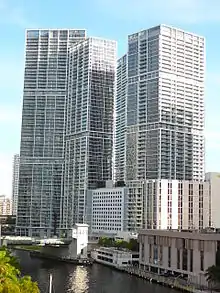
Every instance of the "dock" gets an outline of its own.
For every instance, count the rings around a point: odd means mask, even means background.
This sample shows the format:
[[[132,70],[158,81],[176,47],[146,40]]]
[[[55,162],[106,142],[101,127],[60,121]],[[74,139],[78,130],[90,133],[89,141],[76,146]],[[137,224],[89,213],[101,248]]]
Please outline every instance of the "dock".
[[[157,283],[164,286],[179,290],[183,292],[200,293],[206,293],[210,292],[207,287],[202,289],[200,288],[194,284],[189,283],[185,282],[182,279],[181,282],[176,278],[170,278],[159,275],[155,273],[144,271],[140,269],[137,267],[129,266],[131,267],[115,267],[115,269],[119,270],[119,271],[145,279],[153,283]]]

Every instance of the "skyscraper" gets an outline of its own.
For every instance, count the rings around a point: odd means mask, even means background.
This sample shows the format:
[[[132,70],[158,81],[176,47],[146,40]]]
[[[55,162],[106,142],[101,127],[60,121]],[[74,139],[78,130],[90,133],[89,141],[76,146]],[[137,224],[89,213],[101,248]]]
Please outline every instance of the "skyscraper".
[[[68,91],[66,110],[65,160],[64,183],[64,191],[62,209],[62,229],[69,228],[76,222],[81,223],[85,221],[87,200],[86,190],[97,187],[97,182],[112,179],[112,159],[113,137],[113,111],[115,92],[116,52],[116,42],[97,38],[89,38],[79,44],[74,45],[69,52]]]
[[[127,86],[127,54],[121,57],[118,61],[117,66],[117,87],[116,85],[117,92],[117,96],[115,106],[116,115],[115,122],[115,172],[114,176],[116,181],[125,181],[125,165],[126,155],[125,151],[126,141],[126,108]]]
[[[65,109],[67,94],[68,49],[75,43],[85,39],[86,34],[85,30],[64,29],[54,30],[41,29],[39,30],[26,30],[26,37],[25,64],[23,103],[20,154],[19,192],[16,229],[18,234],[34,236],[42,235],[50,235],[52,230],[56,230],[60,220],[60,205],[61,195],[63,191],[63,183],[62,179],[64,168],[64,149],[65,127]]]
[[[127,94],[125,107],[126,111],[126,144],[125,151],[126,155],[125,168],[126,180],[165,178],[163,179],[196,180],[204,180],[204,89],[205,57],[205,41],[203,37],[164,25],[160,25],[128,36],[127,71]],[[117,92],[117,100],[121,100],[121,93]],[[116,159],[116,167],[118,163]]]
[[[13,215],[17,215],[17,211],[18,193],[19,179],[19,175],[20,159],[19,154],[15,154],[13,160],[13,166],[12,183],[12,213]]]
[[[116,42],[93,38],[86,38],[85,30],[61,30],[28,30],[26,34],[26,55],[24,85],[20,158],[19,194],[18,199],[17,233],[22,235],[39,236],[43,237],[58,233],[61,229],[65,230],[71,228],[76,222],[81,223],[85,222],[86,195],[86,189],[94,187],[98,181],[103,181],[112,178],[113,113],[114,93],[115,82]]]

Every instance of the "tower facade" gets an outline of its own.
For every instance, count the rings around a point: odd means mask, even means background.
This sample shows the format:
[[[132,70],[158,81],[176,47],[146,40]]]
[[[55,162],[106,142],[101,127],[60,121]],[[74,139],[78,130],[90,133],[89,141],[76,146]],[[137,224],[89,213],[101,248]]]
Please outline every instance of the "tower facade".
[[[116,87],[117,95],[115,105],[116,116],[115,119],[115,170],[114,177],[116,181],[125,181],[125,172],[126,150],[126,115],[127,81],[127,54],[121,57],[118,61],[117,66],[117,83]]]
[[[16,227],[18,235],[41,236],[50,235],[52,231],[56,232],[56,228],[60,223],[60,203],[63,190],[64,152],[65,126],[65,112],[67,93],[68,51],[72,45],[85,39],[86,34],[85,30],[63,29],[56,30],[44,29],[38,30],[26,30],[25,64],[23,102],[20,155],[19,190]]]
[[[61,230],[70,227],[75,223],[81,223],[85,222],[86,216],[87,194],[87,189],[92,189],[97,187],[97,182],[112,179],[113,120],[113,110],[115,93],[116,55],[116,42],[97,38],[89,38],[84,41],[72,47],[69,52],[68,86],[68,90],[66,112],[65,155],[64,186],[64,192],[62,208],[62,219]]]
[[[164,25],[160,25],[128,36],[127,71],[126,124],[126,150],[125,171],[127,180],[154,179],[203,180],[204,176],[204,85],[205,63],[205,41],[203,37]],[[118,91],[116,99],[121,99]]]
[[[12,183],[12,213],[13,215],[17,215],[17,211],[18,195],[19,177],[20,158],[19,154],[15,154],[13,160],[13,166]]]

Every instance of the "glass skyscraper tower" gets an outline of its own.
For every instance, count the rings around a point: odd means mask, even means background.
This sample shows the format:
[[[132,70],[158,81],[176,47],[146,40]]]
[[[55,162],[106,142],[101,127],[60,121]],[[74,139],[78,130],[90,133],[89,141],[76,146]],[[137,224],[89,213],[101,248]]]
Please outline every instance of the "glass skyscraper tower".
[[[127,69],[127,83],[120,82],[125,74],[120,61],[117,74],[118,78],[116,104],[116,151],[115,156],[116,171],[121,170],[118,176],[127,180],[157,179],[204,180],[204,84],[205,62],[205,41],[203,37],[164,25],[154,27],[128,36]],[[122,113],[126,113],[125,126],[126,138],[121,133],[122,125],[118,122]],[[121,148],[124,144],[124,154]],[[123,93],[126,89],[126,97]]]
[[[64,29],[54,30],[42,30],[27,30],[26,35],[26,47],[24,87],[21,138],[18,207],[16,229],[18,235],[41,236],[49,236],[71,228],[77,222],[81,223],[85,222],[86,189],[95,187],[98,181],[112,179],[113,114],[113,110],[115,82],[116,42],[93,38],[86,38],[85,30]]]
[[[71,227],[75,223],[82,223],[86,221],[87,189],[91,189],[96,188],[98,182],[108,180],[112,178],[113,127],[113,112],[115,92],[116,56],[116,42],[97,38],[89,38],[79,44],[73,45],[69,52],[68,89],[66,112],[66,127],[65,150],[64,191],[62,209],[62,230]]]
[[[41,29],[39,30],[26,30],[25,66],[22,120],[20,154],[20,165],[19,188],[16,229],[18,234],[34,236],[43,235],[50,235],[51,231],[60,225],[60,202],[63,189],[64,156],[65,122],[65,108],[67,97],[68,52],[70,47],[74,44],[84,40],[86,36],[85,30],[64,29],[54,30]]]

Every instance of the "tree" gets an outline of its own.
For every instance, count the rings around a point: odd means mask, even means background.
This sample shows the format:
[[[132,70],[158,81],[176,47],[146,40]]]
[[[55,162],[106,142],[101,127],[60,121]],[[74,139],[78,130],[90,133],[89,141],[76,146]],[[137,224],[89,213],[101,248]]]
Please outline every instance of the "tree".
[[[207,282],[208,282],[211,289],[212,289],[214,285],[217,285],[218,286],[220,282],[220,267],[214,265],[212,266],[207,269],[205,274]]]
[[[115,246],[114,245],[114,240],[111,238],[104,237],[100,237],[98,243],[100,246],[109,247]]]
[[[18,268],[18,262],[15,257],[12,256],[9,251],[5,248],[1,248],[0,251],[0,293],[40,293],[39,289],[36,282],[32,282],[31,278],[29,276],[21,277],[21,274],[19,269]]]
[[[139,250],[139,244],[137,240],[138,239],[135,239],[131,238],[128,243],[127,247],[129,250],[138,252]]]

